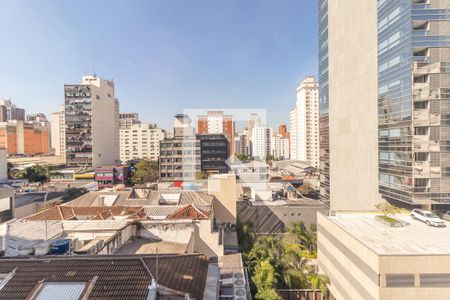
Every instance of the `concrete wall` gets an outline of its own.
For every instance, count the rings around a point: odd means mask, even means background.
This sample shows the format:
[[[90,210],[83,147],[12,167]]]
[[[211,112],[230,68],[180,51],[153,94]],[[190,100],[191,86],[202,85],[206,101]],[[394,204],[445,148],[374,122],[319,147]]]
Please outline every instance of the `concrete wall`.
[[[318,229],[318,260],[319,270],[327,274],[330,279],[330,291],[336,299],[363,299],[367,300],[374,299],[379,299],[378,270],[379,267],[378,256],[367,248],[337,225],[320,213],[317,215]]]
[[[195,221],[195,252],[202,253],[210,257],[218,257],[224,255],[224,245],[220,243],[219,232],[212,232],[211,224],[210,220]]]
[[[221,174],[219,175],[212,175],[208,180],[208,194],[213,195],[217,198],[213,200],[214,209],[214,213],[215,217],[219,223],[229,223],[236,224],[237,211],[236,208],[237,195],[236,184],[236,179],[234,174]]]
[[[330,204],[332,210],[373,210],[375,204],[381,200],[378,191],[378,128],[377,83],[377,1],[369,0],[340,0],[328,2],[329,8],[329,103],[330,155],[331,187]]]
[[[175,222],[168,223],[142,222],[142,227],[138,232],[138,236],[145,238],[153,239],[157,240],[161,240],[169,242],[184,244],[188,244],[194,231],[194,226],[190,220],[185,222],[173,223]]]
[[[114,87],[109,85],[108,81],[98,78],[98,82],[91,82],[92,106],[92,113],[93,163],[93,167],[98,167],[108,165],[112,165],[119,160],[119,111],[118,102],[114,95]],[[96,99],[98,95],[100,99]]]

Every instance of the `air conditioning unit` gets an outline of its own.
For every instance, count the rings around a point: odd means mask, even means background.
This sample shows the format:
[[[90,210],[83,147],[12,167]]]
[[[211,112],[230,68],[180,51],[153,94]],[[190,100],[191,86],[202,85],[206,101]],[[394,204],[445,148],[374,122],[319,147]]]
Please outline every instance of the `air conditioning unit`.
[[[235,287],[234,292],[235,299],[241,298],[242,299],[246,299],[246,292],[245,288],[236,288]]]

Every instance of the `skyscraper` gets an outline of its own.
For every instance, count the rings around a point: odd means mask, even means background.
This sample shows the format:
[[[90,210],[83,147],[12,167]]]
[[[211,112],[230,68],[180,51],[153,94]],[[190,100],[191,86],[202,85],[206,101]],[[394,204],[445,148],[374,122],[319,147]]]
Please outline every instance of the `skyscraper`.
[[[391,1],[386,0],[376,2],[360,1],[350,9],[344,9],[336,3],[323,1],[319,4],[320,80],[328,83],[328,98],[326,91],[321,96],[321,119],[324,129],[323,136],[327,128],[325,120],[329,115],[329,146],[323,142],[323,153],[330,152],[330,197],[332,209],[369,210],[383,198],[392,202],[414,205],[427,205],[450,202],[450,73],[447,66],[450,59],[448,1],[431,0],[427,1],[415,1],[411,0]],[[326,170],[321,178],[323,187],[326,188],[327,178]],[[352,19],[351,24],[345,20]]]
[[[97,167],[114,164],[119,158],[119,103],[114,94],[114,85],[113,81],[105,80],[93,75],[91,76],[82,76],[82,84],[68,85],[64,85],[65,97],[66,150],[66,164],[74,166]]]
[[[300,84],[297,89],[297,95],[296,108],[290,112],[290,117],[291,155],[290,153],[291,158],[296,160],[307,161],[314,167],[319,167],[319,85],[312,76],[307,76]]]
[[[380,192],[387,200],[401,201],[411,204],[430,204],[449,203],[450,199],[450,40],[450,30],[449,15],[450,1],[427,0],[423,1],[399,0],[401,1],[378,1],[378,113],[379,170]]]
[[[265,160],[267,156],[271,154],[271,147],[272,129],[268,127],[262,126],[254,126],[252,132],[252,136],[251,140],[252,146],[252,156],[256,159]]]
[[[120,113],[119,116],[119,128],[122,129],[128,129],[132,126],[136,124],[140,124],[142,122],[139,120],[139,116],[138,113]]]

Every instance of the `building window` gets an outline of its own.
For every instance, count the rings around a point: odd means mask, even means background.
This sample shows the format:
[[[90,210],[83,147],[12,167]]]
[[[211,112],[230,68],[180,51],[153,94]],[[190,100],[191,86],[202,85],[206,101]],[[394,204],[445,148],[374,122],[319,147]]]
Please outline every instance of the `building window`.
[[[414,287],[415,285],[415,278],[414,274],[386,274],[386,287]]]
[[[436,273],[432,274],[420,274],[420,286],[423,287],[450,287],[450,273]]]

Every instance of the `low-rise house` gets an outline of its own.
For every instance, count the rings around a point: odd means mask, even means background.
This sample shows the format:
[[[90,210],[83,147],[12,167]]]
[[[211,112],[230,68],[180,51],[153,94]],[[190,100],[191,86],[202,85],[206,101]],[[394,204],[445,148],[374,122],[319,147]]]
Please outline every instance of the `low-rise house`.
[[[161,255],[105,256],[87,257],[83,256],[71,257],[49,257],[33,259],[26,258],[4,259],[0,260],[0,272],[3,276],[0,288],[0,299],[6,300],[19,299],[119,299],[142,300],[172,299],[176,300],[189,299],[201,300],[212,299],[207,296],[212,294],[215,286],[206,286],[207,278],[218,279],[213,267],[209,272],[211,264],[206,256],[199,254],[189,254],[187,255]],[[216,293],[214,299],[217,298],[217,280],[215,285]]]

